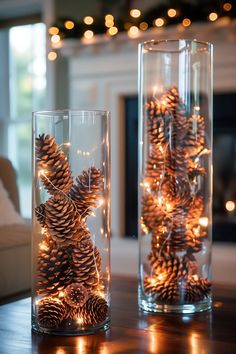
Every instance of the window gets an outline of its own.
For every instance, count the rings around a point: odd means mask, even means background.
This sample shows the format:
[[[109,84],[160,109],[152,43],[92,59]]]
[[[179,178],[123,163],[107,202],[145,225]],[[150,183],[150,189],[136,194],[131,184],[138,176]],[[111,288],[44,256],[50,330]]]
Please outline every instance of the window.
[[[7,154],[17,171],[20,196],[20,200],[21,214],[25,217],[31,217],[31,121],[32,111],[41,110],[45,108],[46,84],[46,42],[45,25],[41,23],[36,24],[12,27],[9,31],[9,99],[9,116],[6,121],[7,129]]]

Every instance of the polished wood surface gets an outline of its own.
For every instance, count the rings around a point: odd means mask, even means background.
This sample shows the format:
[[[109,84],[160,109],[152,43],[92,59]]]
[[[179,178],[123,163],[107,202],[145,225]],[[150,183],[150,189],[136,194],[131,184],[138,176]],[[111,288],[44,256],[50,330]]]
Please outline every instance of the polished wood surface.
[[[26,354],[30,353],[49,354],[65,354],[69,353],[84,354],[88,353],[109,354],[139,354],[143,353],[160,354],[175,354],[179,353],[198,354],[236,354],[236,288],[230,287],[215,287],[214,292],[213,312],[190,315],[148,315],[140,313],[137,306],[137,281],[132,278],[114,277],[112,284],[112,312],[111,329],[105,333],[75,337],[62,337],[36,334],[31,333],[30,312],[30,298],[24,299],[0,306],[0,354]]]

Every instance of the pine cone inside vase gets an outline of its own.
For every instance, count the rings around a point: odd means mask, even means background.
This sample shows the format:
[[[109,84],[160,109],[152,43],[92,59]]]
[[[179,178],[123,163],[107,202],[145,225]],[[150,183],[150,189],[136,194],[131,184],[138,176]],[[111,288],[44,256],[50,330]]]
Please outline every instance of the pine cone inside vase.
[[[148,119],[147,122],[147,130],[150,142],[153,144],[164,144],[168,143],[170,134],[170,128],[172,117],[172,116],[169,110],[162,103],[157,100],[150,100],[146,106]]]
[[[63,191],[64,193],[68,193],[72,185],[72,180],[70,167],[64,152],[60,150],[59,145],[55,142],[55,138],[48,135],[43,134],[36,138],[35,144],[35,148],[36,158],[40,179],[41,178],[45,187],[50,194],[55,194],[59,190]]]
[[[143,219],[143,223],[151,230],[156,229],[154,228],[159,227],[163,220],[164,219],[166,218],[166,214],[163,212],[158,204],[158,200],[151,194],[150,194],[143,195],[142,203],[143,205],[143,210],[142,215]]]
[[[45,209],[45,223],[50,234],[55,241],[62,245],[77,244],[84,236],[89,236],[89,232],[83,220],[79,216],[75,203],[71,201],[69,197],[66,196],[62,193],[58,193],[53,196],[46,202]]]
[[[45,227],[46,226],[45,221],[45,204],[40,204],[39,206],[35,208],[35,214],[38,221],[42,227]]]
[[[190,261],[187,256],[181,257],[174,255],[172,255],[166,252],[159,256],[156,252],[152,252],[149,257],[150,264],[152,268],[152,272],[156,278],[162,282],[168,283],[176,280],[180,280],[187,279],[189,275],[196,272],[196,266],[197,266],[196,262]]]
[[[38,319],[39,325],[45,328],[50,328],[57,327],[62,321],[65,315],[65,307],[61,300],[60,300],[56,298],[47,297],[42,299],[41,299],[38,304]]]
[[[88,298],[88,293],[86,289],[83,285],[75,283],[73,283],[66,287],[66,288],[64,292],[64,298],[68,305],[72,307],[80,307],[84,305]]]
[[[188,118],[186,112],[186,108],[179,96],[179,92],[177,87],[173,87],[165,92],[162,96],[160,102],[172,113],[173,117],[172,122],[171,133],[172,143],[176,144],[177,142],[178,146],[182,141],[188,132],[189,126]]]
[[[188,280],[185,292],[185,301],[189,303],[195,303],[201,301],[202,301],[209,296],[211,289],[211,284],[208,280],[208,279],[203,278],[194,276]]]
[[[45,294],[56,295],[68,285],[71,281],[71,271],[69,259],[68,255],[64,250],[60,249],[55,241],[49,237],[47,237],[40,243],[39,248],[37,267],[38,271],[37,294]]]
[[[100,170],[94,167],[90,167],[87,171],[83,171],[81,175],[76,178],[76,184],[73,184],[72,189],[71,187],[70,195],[77,207],[78,212],[82,218],[86,218],[92,212],[91,208],[95,208],[98,207],[98,202],[101,197],[103,189],[104,182],[104,178]]]
[[[144,285],[145,293],[149,294],[154,296],[156,300],[171,304],[175,304],[179,301],[180,297],[180,294],[178,284],[176,281],[173,281],[168,283],[157,281],[146,276],[145,278],[144,276]]]
[[[102,285],[101,264],[101,258],[98,250],[89,239],[85,239],[78,243],[78,245],[73,250],[72,255],[73,265],[73,269],[74,275],[76,282],[82,284],[86,289],[90,290],[95,289],[100,285]]]
[[[78,315],[83,325],[94,325],[99,324],[105,321],[107,317],[108,313],[108,305],[105,299],[99,295],[91,294],[84,306],[79,309],[79,311]]]

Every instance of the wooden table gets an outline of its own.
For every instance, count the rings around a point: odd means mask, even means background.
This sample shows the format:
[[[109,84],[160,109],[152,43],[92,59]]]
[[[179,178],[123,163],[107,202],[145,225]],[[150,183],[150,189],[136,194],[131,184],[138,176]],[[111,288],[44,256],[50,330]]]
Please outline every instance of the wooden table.
[[[30,312],[30,298],[20,300],[0,307],[0,354],[26,354],[30,353],[49,354],[62,354],[73,353],[80,354],[91,353],[106,354],[138,354],[145,353],[160,354],[175,354],[179,353],[198,354],[236,354],[236,288],[224,288],[217,286],[214,291],[213,311],[194,315],[147,315],[139,313],[137,305],[137,281],[132,278],[114,277],[112,285],[112,318],[110,331],[93,335],[74,337],[63,337],[33,334],[31,333]]]

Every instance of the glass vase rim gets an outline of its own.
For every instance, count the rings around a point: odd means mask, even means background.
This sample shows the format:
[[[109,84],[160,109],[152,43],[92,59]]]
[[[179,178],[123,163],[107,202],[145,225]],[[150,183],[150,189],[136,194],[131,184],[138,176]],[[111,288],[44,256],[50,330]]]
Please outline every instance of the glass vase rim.
[[[156,45],[164,43],[175,43],[184,42],[187,44],[191,43],[195,43],[199,45],[205,45],[208,49],[210,52],[213,48],[213,43],[206,41],[194,39],[190,39],[182,38],[176,39],[172,38],[170,39],[153,39],[149,40],[139,43],[140,48],[141,47],[145,47],[147,45],[151,44]],[[165,52],[164,48],[163,50],[156,50],[160,52]],[[172,52],[172,50],[169,51]],[[168,51],[167,49],[166,51]],[[173,51],[174,53],[174,50]]]
[[[54,109],[50,110],[45,110],[33,111],[32,114],[35,118],[38,115],[46,116],[50,116],[54,114],[66,114],[71,113],[75,115],[78,114],[94,114],[94,113],[98,115],[105,115],[109,116],[110,115],[110,111],[106,110],[92,109],[88,110],[80,109]]]

